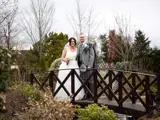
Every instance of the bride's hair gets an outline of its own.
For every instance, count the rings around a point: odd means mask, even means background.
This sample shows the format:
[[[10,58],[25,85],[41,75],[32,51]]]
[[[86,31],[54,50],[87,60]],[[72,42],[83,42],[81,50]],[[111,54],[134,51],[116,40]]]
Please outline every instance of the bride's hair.
[[[72,37],[68,40],[69,44],[70,46],[71,44],[71,42],[73,39],[76,46],[76,39],[73,37]]]

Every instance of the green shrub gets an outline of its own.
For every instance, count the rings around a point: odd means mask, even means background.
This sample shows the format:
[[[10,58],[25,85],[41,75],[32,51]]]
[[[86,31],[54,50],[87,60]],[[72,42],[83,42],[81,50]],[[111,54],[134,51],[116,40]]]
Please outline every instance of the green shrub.
[[[156,86],[151,86],[151,90],[155,93],[158,91]]]
[[[51,63],[51,65],[49,69],[50,70],[58,69],[61,63],[61,59],[59,58],[55,60]]]
[[[22,84],[18,84],[17,87],[18,89],[22,91],[23,94],[27,97],[37,101],[41,99],[42,97],[41,91],[35,86],[33,86],[28,83],[20,83]]]
[[[118,119],[112,110],[109,110],[107,106],[103,106],[102,104],[102,107],[100,107],[96,104],[93,104],[89,105],[85,108],[78,108],[77,111],[78,120],[118,120]]]
[[[58,101],[55,99],[53,97],[49,89],[44,95],[43,99],[39,100],[41,101],[29,100],[28,104],[30,107],[26,109],[25,113],[24,113],[20,115],[19,114],[19,118],[26,120],[72,120],[75,115],[76,107],[69,102],[65,101]]]
[[[42,71],[46,71],[47,70],[47,66],[45,61],[45,57],[44,56],[40,56],[39,65],[39,66]]]
[[[6,70],[5,72],[3,71],[1,72],[0,70],[0,92],[2,92],[6,91],[6,90],[8,86],[8,72]]]
[[[51,65],[49,69],[50,71],[53,70],[58,69],[61,63],[61,58],[59,58],[55,60],[51,63]],[[53,92],[55,89],[57,81],[55,79],[53,82]],[[54,70],[54,72],[55,72],[55,71]]]
[[[0,46],[0,92],[2,92],[6,91],[6,90],[8,86],[8,81],[9,83],[8,78],[9,73],[8,70],[8,66],[9,68],[8,63],[8,58],[9,60],[11,58],[11,54],[9,50],[8,50],[4,47]]]
[[[32,99],[36,100],[40,100],[41,97],[40,90],[39,90],[35,87],[28,84],[27,83],[24,87],[23,91],[24,95]]]

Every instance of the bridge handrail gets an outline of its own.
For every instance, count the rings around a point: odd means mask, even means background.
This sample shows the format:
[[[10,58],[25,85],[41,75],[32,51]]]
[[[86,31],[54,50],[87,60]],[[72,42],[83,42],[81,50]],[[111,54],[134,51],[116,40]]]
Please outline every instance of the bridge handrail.
[[[132,73],[133,73],[141,75],[147,75],[153,77],[157,76],[156,75],[156,73],[150,73],[140,72],[133,70],[124,70],[112,68],[90,68],[90,70],[95,70],[95,69],[99,71],[100,70],[108,70],[109,71],[110,70],[118,72]],[[53,71],[68,70],[72,70],[70,69],[56,69],[52,70],[48,71],[48,72]],[[77,70],[85,69],[87,68],[71,68]]]

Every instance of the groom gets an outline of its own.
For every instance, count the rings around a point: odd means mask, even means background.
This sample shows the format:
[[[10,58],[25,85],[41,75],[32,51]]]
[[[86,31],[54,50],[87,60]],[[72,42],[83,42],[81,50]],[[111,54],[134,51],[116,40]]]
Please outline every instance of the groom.
[[[82,34],[80,36],[80,43],[78,47],[77,59],[79,67],[80,67],[80,76],[84,82],[85,82],[90,75],[93,71],[91,68],[93,68],[95,63],[95,51],[91,43],[87,43],[85,40],[85,36]],[[94,84],[93,77],[91,77],[87,82],[86,84],[89,89],[93,94],[94,92]],[[84,98],[82,99],[91,99],[91,96],[89,92],[88,92],[86,88],[84,88],[85,94]],[[85,69],[82,69],[83,68]]]

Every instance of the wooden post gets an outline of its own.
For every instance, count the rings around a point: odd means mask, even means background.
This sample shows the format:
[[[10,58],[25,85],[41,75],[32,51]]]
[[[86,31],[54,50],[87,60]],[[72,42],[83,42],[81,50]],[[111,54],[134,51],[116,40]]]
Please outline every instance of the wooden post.
[[[55,71],[53,69],[53,94],[55,91],[56,85],[57,83],[57,79],[55,77]]]
[[[136,86],[136,74],[134,73],[132,73],[132,83],[134,89]],[[133,90],[132,93],[132,104],[135,104],[136,102],[136,90]]]
[[[95,103],[99,102],[97,100],[97,69],[93,69],[94,75],[94,82],[93,80],[94,84],[94,103]]]
[[[53,85],[53,71],[50,71],[49,76],[49,84],[52,94],[54,94]]]
[[[109,79],[107,80],[109,80],[108,82],[109,84],[111,80],[112,82],[112,74],[113,70],[111,71],[110,69],[108,72],[109,76],[108,74]],[[112,94],[110,90],[109,91],[109,98],[107,99],[112,100]],[[111,89],[112,91],[112,84],[109,85],[109,86]]]
[[[148,75],[144,76],[146,77],[145,84],[146,100],[147,112],[150,111],[149,109],[151,105],[152,107],[153,105],[153,100],[152,100],[149,86],[149,76]]]
[[[71,97],[73,97],[72,99],[72,103],[76,102],[75,101],[75,99],[76,95],[74,98],[73,95],[74,97],[75,91],[75,75],[74,77],[75,70],[73,69],[71,69]]]
[[[122,82],[123,78],[122,80],[123,76],[123,74],[124,73],[120,72],[119,73],[118,79],[119,77],[118,82],[119,86],[118,84],[119,89],[118,87],[119,91],[119,101],[121,101],[123,97],[123,93],[122,89],[123,85],[123,80]],[[122,107],[123,105],[123,103],[119,103],[119,107]]]
[[[158,73],[156,74],[157,80],[157,85],[158,93],[160,93],[160,73]]]

